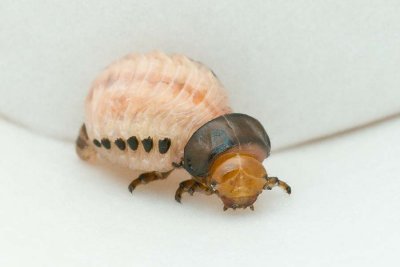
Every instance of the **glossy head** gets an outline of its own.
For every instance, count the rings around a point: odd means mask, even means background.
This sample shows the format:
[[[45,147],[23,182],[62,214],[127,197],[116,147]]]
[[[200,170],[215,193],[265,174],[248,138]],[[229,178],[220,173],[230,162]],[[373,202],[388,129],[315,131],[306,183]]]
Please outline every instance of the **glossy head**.
[[[253,208],[253,204],[256,200],[258,196],[262,191],[267,182],[265,178],[267,175],[266,171],[262,163],[253,156],[249,154],[236,152],[235,152],[221,154],[214,162],[211,167],[209,180],[210,184],[224,203],[224,209],[231,208],[244,208],[248,207]]]

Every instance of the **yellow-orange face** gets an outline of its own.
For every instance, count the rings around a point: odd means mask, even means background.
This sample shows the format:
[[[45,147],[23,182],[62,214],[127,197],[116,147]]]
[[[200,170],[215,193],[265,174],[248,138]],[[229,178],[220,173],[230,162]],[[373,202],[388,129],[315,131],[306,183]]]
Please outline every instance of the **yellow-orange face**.
[[[252,205],[256,200],[258,196],[262,191],[266,182],[266,178],[267,173],[261,162],[252,156],[248,154],[232,152],[224,154],[218,157],[211,167],[210,183],[223,202],[226,208],[245,208]]]

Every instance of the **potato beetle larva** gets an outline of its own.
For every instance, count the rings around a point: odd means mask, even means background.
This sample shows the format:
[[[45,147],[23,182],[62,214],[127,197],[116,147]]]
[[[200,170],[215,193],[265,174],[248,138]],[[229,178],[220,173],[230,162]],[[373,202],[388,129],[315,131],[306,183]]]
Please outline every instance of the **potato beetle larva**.
[[[181,182],[175,194],[175,199],[180,202],[183,193],[201,192],[210,195],[215,194],[220,197],[224,205],[224,210],[249,207],[254,210],[253,204],[263,189],[271,189],[276,186],[280,187],[290,194],[291,190],[287,184],[276,177],[269,177],[262,163],[270,154],[270,140],[262,125],[256,119],[244,114],[232,113],[223,87],[213,72],[200,63],[181,55],[167,55],[160,52],[153,52],[146,54],[131,54],[113,63],[102,72],[93,83],[85,103],[85,122],[81,128],[76,143],[76,150],[81,159],[87,160],[99,157],[143,173],[128,186],[131,192],[139,185],[166,178],[176,168],[183,167],[193,178]]]

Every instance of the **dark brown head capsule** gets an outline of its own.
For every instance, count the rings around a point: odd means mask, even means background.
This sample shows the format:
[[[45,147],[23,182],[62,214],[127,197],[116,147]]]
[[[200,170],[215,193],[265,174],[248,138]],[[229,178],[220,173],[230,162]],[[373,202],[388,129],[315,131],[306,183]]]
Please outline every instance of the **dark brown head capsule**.
[[[258,196],[268,184],[268,177],[262,161],[269,156],[271,147],[270,140],[265,130],[258,120],[244,114],[233,113],[220,116],[200,127],[192,136],[185,147],[184,154],[183,166],[195,179],[211,188],[222,200],[226,208],[244,208],[252,205],[256,200]]]

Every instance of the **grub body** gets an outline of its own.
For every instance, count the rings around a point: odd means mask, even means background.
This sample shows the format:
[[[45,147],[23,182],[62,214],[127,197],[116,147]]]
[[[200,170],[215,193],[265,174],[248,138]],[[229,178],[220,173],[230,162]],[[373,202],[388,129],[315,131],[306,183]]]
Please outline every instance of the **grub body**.
[[[201,64],[180,55],[168,56],[158,51],[144,55],[134,54],[125,57],[106,68],[93,83],[86,101],[86,116],[85,123],[90,145],[94,148],[99,156],[109,161],[137,170],[148,172],[152,171],[165,172],[173,169],[173,163],[178,163],[182,160],[185,146],[192,135],[196,130],[209,121],[231,111],[224,88],[212,72]]]
[[[181,55],[168,56],[158,51],[144,55],[132,54],[115,62],[105,69],[93,83],[86,100],[86,118],[76,140],[76,151],[82,160],[91,160],[100,157],[114,163],[128,167],[142,173],[127,187],[132,193],[139,185],[166,179],[175,167],[183,167],[192,177],[180,183],[174,198],[180,203],[184,193],[192,194],[199,192],[209,195],[217,194],[224,204],[223,210],[249,207],[254,210],[253,204],[264,189],[270,190],[274,187],[280,187],[290,194],[292,188],[276,177],[269,177],[263,165],[264,159],[268,157],[271,149],[270,139],[260,122],[248,115],[231,112],[225,91],[213,72],[198,62]]]

